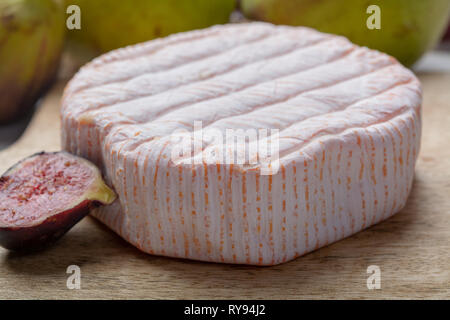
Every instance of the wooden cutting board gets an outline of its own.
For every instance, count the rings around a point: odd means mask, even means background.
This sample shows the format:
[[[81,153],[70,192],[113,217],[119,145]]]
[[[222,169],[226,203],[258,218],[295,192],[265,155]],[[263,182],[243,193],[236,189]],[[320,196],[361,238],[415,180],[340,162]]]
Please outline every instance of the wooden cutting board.
[[[450,73],[419,73],[424,89],[422,145],[412,192],[406,207],[392,218],[360,233],[285,264],[272,267],[255,267],[205,263],[147,255],[134,248],[91,217],[87,217],[54,246],[43,252],[32,254],[19,254],[0,249],[0,299],[31,298],[127,298],[175,298],[182,299],[219,298],[286,299],[321,298],[450,298]],[[48,94],[23,137],[15,145],[0,153],[0,170],[3,171],[18,160],[37,151],[59,149],[59,101],[64,84],[60,83]],[[367,268],[371,265],[377,265],[381,271],[381,290],[371,290],[367,289]],[[81,271],[81,289],[69,290],[66,285],[68,275],[66,271],[69,265],[78,265]]]

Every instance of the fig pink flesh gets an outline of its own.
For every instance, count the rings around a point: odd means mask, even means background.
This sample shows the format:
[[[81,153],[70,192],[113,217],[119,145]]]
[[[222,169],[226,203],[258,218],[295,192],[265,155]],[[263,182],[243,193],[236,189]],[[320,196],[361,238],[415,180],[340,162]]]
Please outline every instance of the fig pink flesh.
[[[0,181],[0,226],[12,226],[19,227],[32,225],[75,205],[74,200],[78,201],[95,178],[91,168],[63,153],[56,154],[44,154],[26,160],[18,165],[3,176]]]

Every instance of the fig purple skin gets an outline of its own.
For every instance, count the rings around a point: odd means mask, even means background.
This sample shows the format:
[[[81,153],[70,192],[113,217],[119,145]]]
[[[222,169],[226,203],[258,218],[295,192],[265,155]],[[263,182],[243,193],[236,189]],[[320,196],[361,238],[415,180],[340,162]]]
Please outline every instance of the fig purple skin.
[[[116,197],[115,193],[105,184],[97,167],[85,159],[63,152],[48,153],[42,152],[24,159],[8,170],[0,178],[0,245],[7,249],[26,251],[40,249],[57,240],[85,216],[95,206],[112,203]]]

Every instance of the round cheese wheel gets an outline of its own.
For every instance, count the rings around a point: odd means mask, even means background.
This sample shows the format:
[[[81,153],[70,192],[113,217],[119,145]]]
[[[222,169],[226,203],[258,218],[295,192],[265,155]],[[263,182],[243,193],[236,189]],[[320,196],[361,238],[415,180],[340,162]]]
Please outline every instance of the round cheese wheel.
[[[152,254],[218,262],[265,265],[282,263],[353,234],[391,216],[404,206],[411,188],[420,140],[421,87],[415,75],[388,55],[353,44],[344,38],[301,27],[276,26],[264,23],[245,23],[216,26],[207,29],[182,33],[113,51],[97,58],[79,71],[66,87],[62,104],[62,132],[64,149],[87,158],[99,165],[119,197],[113,205],[96,210],[93,215],[142,251]]]

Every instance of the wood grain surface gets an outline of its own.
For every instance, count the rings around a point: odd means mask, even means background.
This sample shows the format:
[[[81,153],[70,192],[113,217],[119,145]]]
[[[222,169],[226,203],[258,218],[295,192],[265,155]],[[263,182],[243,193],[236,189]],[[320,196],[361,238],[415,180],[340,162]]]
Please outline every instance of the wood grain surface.
[[[148,255],[137,250],[91,217],[87,217],[54,246],[43,252],[31,254],[19,254],[0,249],[0,299],[36,298],[45,299],[156,298],[173,299],[230,298],[237,299],[368,298],[382,299],[393,298],[450,298],[450,73],[423,73],[419,75],[424,87],[423,126],[422,145],[412,192],[405,208],[393,217],[360,233],[285,264],[272,267],[255,267],[196,262]],[[24,136],[13,146],[0,153],[0,171],[4,170],[21,158],[40,150],[59,150],[59,101],[64,83],[59,83],[47,96]],[[78,265],[81,269],[81,290],[69,290],[66,285],[67,277],[66,270],[69,265]],[[367,290],[367,267],[376,264],[381,270],[381,290]]]

